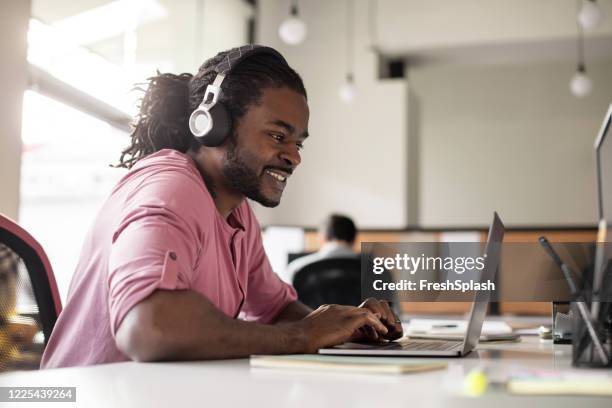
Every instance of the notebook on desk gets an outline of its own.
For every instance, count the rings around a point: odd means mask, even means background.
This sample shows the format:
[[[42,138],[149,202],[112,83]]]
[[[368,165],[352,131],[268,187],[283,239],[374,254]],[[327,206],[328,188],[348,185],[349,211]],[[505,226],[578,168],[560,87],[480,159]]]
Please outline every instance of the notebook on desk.
[[[276,355],[274,356],[251,356],[249,364],[253,367],[276,368],[291,368],[312,370],[339,371],[358,373],[404,374],[408,373],[434,370],[446,368],[447,364],[444,362],[429,362],[417,361],[410,359],[399,359],[340,356],[306,355]]]
[[[507,388],[510,393],[524,395],[575,395],[612,396],[612,375],[606,371],[594,370],[577,370],[573,369],[560,371],[546,370],[525,369],[520,372],[513,373],[507,383]]]

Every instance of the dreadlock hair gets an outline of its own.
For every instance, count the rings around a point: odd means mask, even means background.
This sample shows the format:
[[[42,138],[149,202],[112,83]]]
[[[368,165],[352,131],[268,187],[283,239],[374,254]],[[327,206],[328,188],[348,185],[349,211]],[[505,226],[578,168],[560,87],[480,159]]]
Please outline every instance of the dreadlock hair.
[[[191,134],[188,123],[190,114],[202,102],[207,86],[213,82],[217,74],[214,69],[232,50],[227,50],[204,62],[195,76],[188,73],[177,75],[169,73],[162,73],[148,79],[149,83],[140,104],[140,110],[131,135],[131,145],[122,151],[117,167],[130,168],[139,160],[162,149],[173,149],[184,153],[190,150],[197,151],[201,146],[200,142]],[[301,77],[286,63],[274,55],[262,53],[252,55],[234,66],[223,82],[219,99],[227,107],[234,125],[243,117],[249,107],[258,104],[264,89],[286,87],[306,97],[306,92]]]

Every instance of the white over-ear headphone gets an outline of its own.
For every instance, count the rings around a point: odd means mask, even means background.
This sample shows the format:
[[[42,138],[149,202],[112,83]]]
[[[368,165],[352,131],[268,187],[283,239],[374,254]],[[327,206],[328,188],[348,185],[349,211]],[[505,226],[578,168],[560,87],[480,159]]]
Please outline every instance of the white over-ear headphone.
[[[201,103],[191,114],[189,120],[189,128],[192,133],[203,145],[210,146],[217,146],[223,143],[232,130],[232,123],[231,116],[227,108],[219,99],[221,92],[221,85],[227,75],[231,72],[232,68],[245,59],[253,55],[263,53],[274,55],[286,64],[286,60],[273,48],[251,44],[233,49],[229,51],[223,61],[216,65],[213,69],[217,74],[212,84],[207,86],[204,97]]]

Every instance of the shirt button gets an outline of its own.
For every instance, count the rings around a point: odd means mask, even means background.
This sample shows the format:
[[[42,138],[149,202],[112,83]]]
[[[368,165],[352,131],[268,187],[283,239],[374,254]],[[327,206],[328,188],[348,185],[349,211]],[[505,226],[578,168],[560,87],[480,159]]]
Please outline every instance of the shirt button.
[[[169,256],[172,260],[176,260],[177,258],[177,256],[175,252],[171,251],[169,254]]]

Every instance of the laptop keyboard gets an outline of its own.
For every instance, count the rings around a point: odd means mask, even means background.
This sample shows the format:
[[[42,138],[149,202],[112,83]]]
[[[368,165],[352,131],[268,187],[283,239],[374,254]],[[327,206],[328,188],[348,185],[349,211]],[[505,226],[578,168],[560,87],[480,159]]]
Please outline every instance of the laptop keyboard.
[[[343,345],[337,346],[334,348],[347,349],[366,350],[370,349],[385,350],[396,350],[419,351],[445,351],[457,349],[462,347],[463,343],[459,341],[423,340],[411,340],[408,338],[398,340],[389,342],[365,343],[347,343]]]
[[[456,348],[462,344],[462,342],[452,341],[424,341],[404,340],[398,342],[403,350],[433,351],[445,351],[450,350]]]

